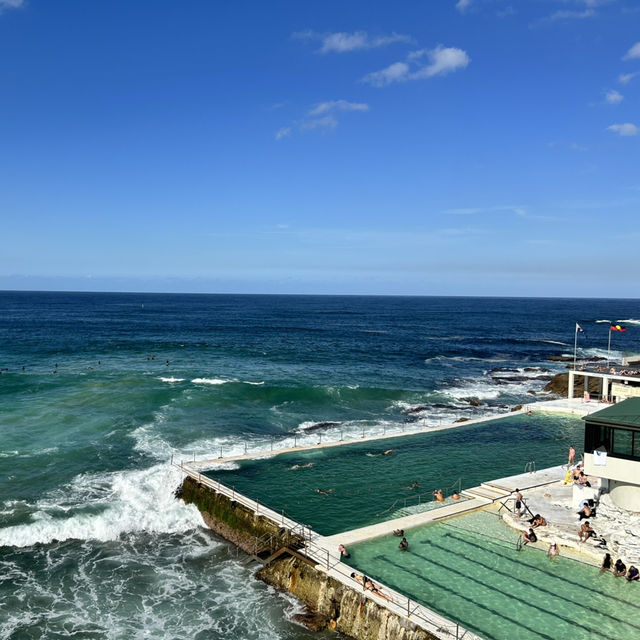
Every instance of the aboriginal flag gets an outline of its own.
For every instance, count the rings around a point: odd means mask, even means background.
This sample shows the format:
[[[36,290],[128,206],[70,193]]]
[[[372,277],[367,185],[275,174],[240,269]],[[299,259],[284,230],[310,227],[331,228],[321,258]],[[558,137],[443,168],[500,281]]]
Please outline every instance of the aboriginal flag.
[[[626,330],[626,328],[618,324],[619,325],[611,325],[610,327],[610,331],[614,331],[625,332]]]

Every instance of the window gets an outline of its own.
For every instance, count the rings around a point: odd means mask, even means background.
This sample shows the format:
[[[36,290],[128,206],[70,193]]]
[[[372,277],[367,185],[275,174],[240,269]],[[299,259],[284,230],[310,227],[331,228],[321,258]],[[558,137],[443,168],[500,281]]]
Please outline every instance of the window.
[[[633,440],[634,432],[630,430],[614,428],[612,431],[613,439],[611,453],[616,456],[633,457]]]

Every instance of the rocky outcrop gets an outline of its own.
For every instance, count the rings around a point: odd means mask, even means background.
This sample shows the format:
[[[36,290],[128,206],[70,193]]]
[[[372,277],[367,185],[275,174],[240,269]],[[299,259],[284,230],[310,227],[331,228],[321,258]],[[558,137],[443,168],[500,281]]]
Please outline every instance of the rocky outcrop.
[[[564,397],[568,397],[568,387],[569,373],[561,373],[554,376],[552,380],[543,388],[543,390],[552,394]],[[598,394],[601,390],[601,381],[597,378],[589,378],[589,393]],[[580,386],[576,385],[577,390],[577,394],[581,393],[584,389],[582,381],[580,379]]]
[[[338,631],[360,640],[434,640],[435,637],[403,617],[397,615],[356,590],[343,584],[320,570],[305,564],[295,557],[278,559],[258,572],[256,577],[279,589],[289,592],[301,600],[313,613],[310,619],[314,629],[327,628]],[[299,620],[303,624],[308,614],[303,614]]]

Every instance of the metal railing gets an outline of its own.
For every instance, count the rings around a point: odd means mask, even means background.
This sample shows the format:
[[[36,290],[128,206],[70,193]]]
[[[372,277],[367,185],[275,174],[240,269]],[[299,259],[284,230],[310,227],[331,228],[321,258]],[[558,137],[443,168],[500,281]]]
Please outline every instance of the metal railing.
[[[536,462],[534,461],[529,461],[531,462],[527,462],[524,468],[524,472],[522,473],[527,473],[534,474],[537,472],[536,467]]]
[[[335,556],[326,548],[314,542],[320,536],[309,527],[286,516],[283,511],[279,514],[273,510],[221,483],[187,466],[182,462],[178,465],[172,461],[172,465],[201,484],[208,487],[240,504],[244,505],[258,515],[270,520],[281,527],[289,531],[291,535],[304,541],[304,547],[297,552],[305,555],[328,572],[332,572],[334,577],[347,586],[362,592],[363,597],[369,598],[380,604],[380,598],[351,577],[352,568],[342,562],[339,556]],[[384,606],[397,614],[403,615],[429,632],[444,640],[452,639],[461,640],[478,640],[477,636],[457,624],[440,617],[429,609],[405,596],[385,586],[384,590],[393,598],[392,602],[384,601]],[[254,537],[254,549],[258,550],[258,546],[272,543],[276,537],[272,534],[267,536]]]
[[[436,501],[433,492],[424,493],[411,495],[404,498],[399,498],[394,501],[392,505],[383,511],[377,514],[377,516],[381,516],[387,513],[399,510],[400,509],[405,509],[409,506],[418,506],[425,503],[430,504]],[[462,482],[462,478],[460,476],[451,486],[444,489],[442,491],[444,498],[448,497],[454,493],[460,494]],[[442,504],[440,501],[438,504]]]

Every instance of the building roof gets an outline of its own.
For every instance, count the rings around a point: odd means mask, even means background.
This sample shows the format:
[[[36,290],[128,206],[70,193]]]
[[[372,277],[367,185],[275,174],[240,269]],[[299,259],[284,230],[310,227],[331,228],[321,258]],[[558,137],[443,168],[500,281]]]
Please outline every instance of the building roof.
[[[630,398],[584,417],[583,419],[590,424],[597,424],[607,426],[622,426],[631,428],[640,429],[640,397]]]

